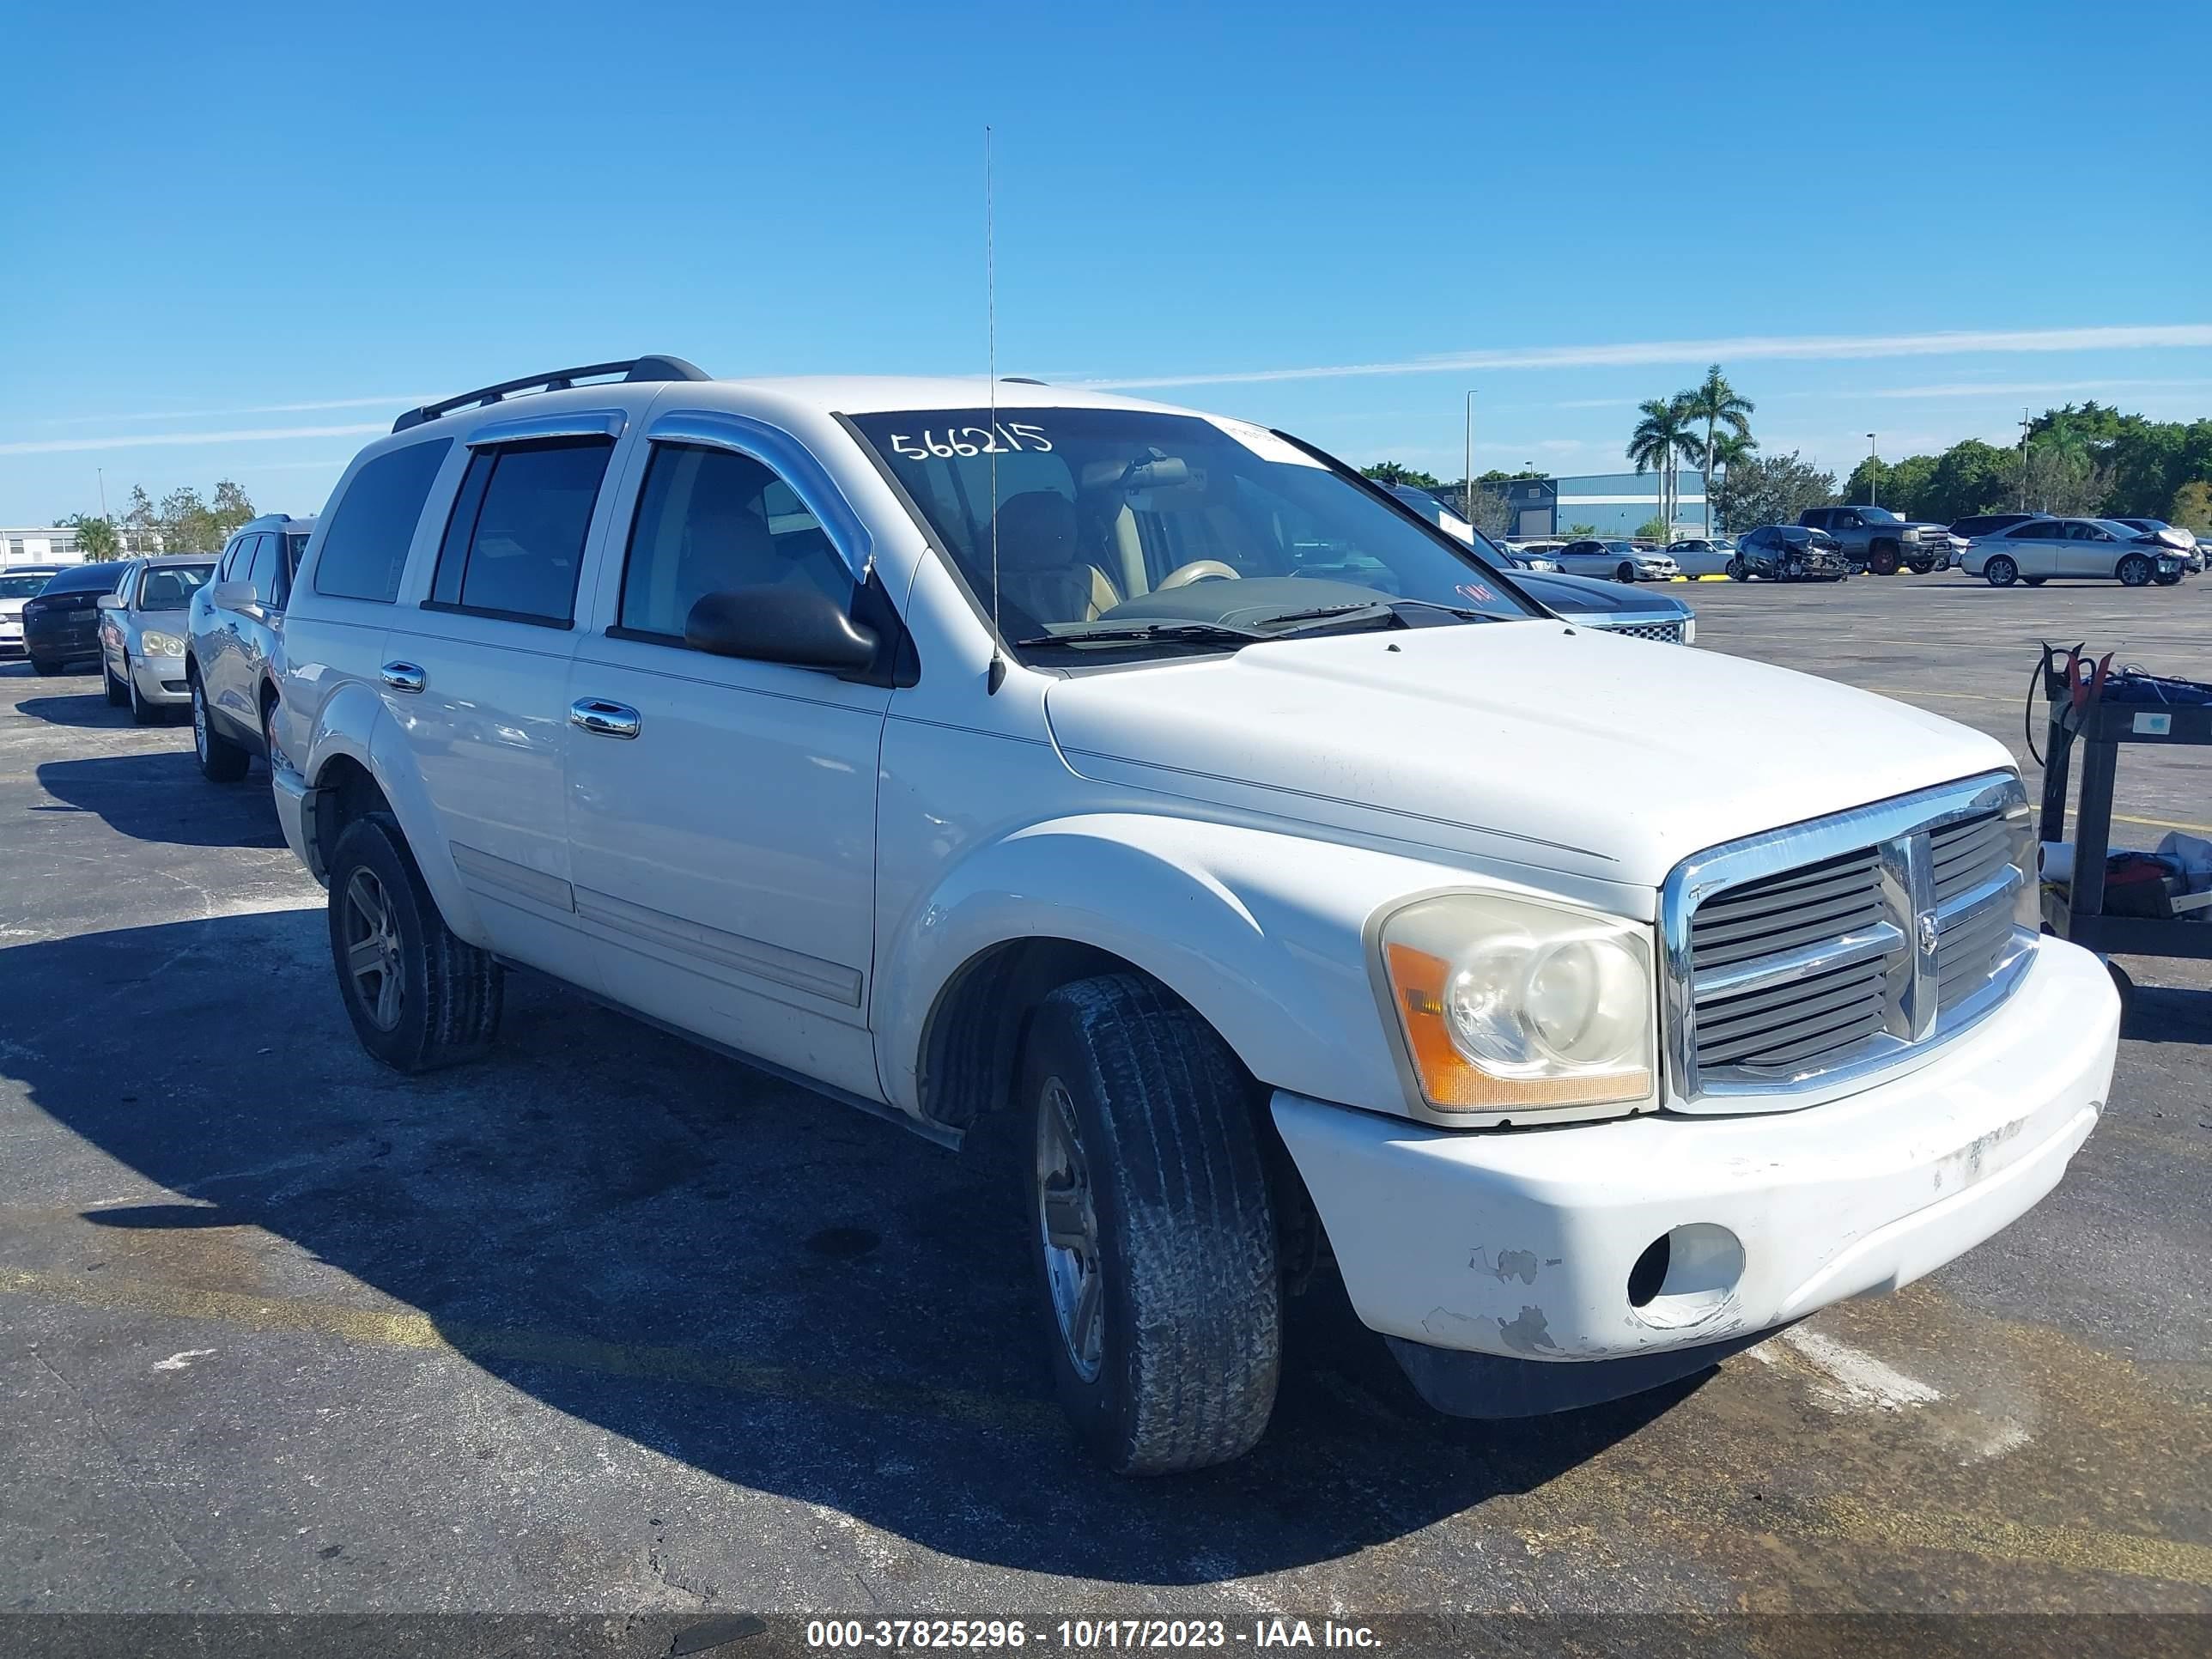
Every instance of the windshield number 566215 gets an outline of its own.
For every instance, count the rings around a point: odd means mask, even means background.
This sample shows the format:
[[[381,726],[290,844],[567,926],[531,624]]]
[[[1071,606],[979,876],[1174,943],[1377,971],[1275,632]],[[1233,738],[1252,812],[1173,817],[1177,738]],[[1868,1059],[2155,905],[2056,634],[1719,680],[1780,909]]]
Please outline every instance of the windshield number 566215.
[[[1031,423],[1000,422],[994,430],[973,426],[946,428],[942,435],[927,429],[918,434],[892,434],[890,441],[896,454],[913,459],[943,459],[1023,451],[1050,452],[1053,447],[1041,428]]]

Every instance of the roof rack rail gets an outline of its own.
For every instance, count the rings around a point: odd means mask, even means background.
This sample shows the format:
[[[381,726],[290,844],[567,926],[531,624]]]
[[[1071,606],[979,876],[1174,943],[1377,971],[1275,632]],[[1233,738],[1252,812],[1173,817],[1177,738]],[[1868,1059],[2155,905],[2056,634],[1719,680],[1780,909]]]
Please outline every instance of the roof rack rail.
[[[512,393],[569,389],[579,380],[620,378],[623,382],[703,381],[712,377],[685,359],[665,355],[648,355],[632,359],[560,369],[474,390],[404,412],[395,420],[392,430],[395,434],[459,410],[498,403]]]

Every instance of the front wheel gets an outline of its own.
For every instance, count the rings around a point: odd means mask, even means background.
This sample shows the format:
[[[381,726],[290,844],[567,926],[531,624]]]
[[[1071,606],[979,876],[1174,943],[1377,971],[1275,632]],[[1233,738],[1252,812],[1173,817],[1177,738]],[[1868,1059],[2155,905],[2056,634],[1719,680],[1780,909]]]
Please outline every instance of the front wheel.
[[[2120,560],[2116,573],[2120,582],[2125,586],[2136,587],[2149,584],[2155,574],[2155,567],[2150,559],[2140,554],[2132,554]]]
[[[236,782],[245,776],[250,764],[250,753],[215,730],[201,679],[196,672],[190,675],[191,714],[195,751],[202,773],[209,781],[222,783]]]
[[[1984,578],[1992,586],[2005,587],[2012,585],[2020,578],[2017,565],[2009,556],[1996,556],[1988,560],[1984,567]]]
[[[1633,583],[1636,580],[1636,573],[1632,564],[1624,562],[1617,567],[1614,575],[1617,581],[1623,583]]]
[[[1032,1250],[1057,1392],[1074,1433],[1115,1473],[1158,1474],[1200,1468],[1239,1457],[1260,1439],[1271,1413],[1281,1363],[1281,1295],[1275,1224],[1246,1079],[1225,1045],[1196,1014],[1152,983],[1133,975],[1108,975],[1060,987],[1038,1007],[1024,1048],[1018,1098],[1031,1120],[1032,1156],[1024,1162]]]
[[[2044,585],[2048,579],[2044,577],[2026,577],[2021,579],[2025,584],[2032,587],[2039,587]]]
[[[111,707],[125,707],[130,700],[123,686],[118,683],[103,659],[102,666],[103,688],[106,703]]]
[[[460,939],[445,924],[392,817],[379,811],[358,818],[342,833],[331,860],[328,909],[330,943],[344,1006],[362,1044],[374,1058],[403,1073],[419,1073],[477,1056],[495,1037],[503,1008],[503,969],[492,955]]]
[[[1750,580],[1750,572],[1741,558],[1731,558],[1726,568],[1726,574],[1732,580],[1741,582]]]
[[[1888,576],[1897,574],[1900,562],[1898,550],[1894,544],[1884,542],[1875,544],[1870,550],[1869,565],[1875,574]]]
[[[161,711],[143,696],[134,673],[129,671],[126,659],[125,690],[128,704],[133,722],[140,726],[156,724],[161,717]]]

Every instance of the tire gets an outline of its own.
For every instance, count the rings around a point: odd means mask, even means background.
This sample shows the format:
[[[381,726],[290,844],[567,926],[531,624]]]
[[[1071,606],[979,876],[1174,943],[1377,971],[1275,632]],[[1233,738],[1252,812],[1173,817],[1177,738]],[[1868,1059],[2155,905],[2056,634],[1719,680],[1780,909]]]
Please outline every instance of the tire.
[[[492,954],[461,941],[445,924],[392,816],[374,811],[355,820],[340,836],[331,861],[328,910],[331,945],[342,1000],[362,1046],[372,1056],[402,1073],[420,1073],[477,1057],[495,1038],[503,1008],[504,971]]]
[[[2027,577],[2021,579],[2026,585],[2033,587],[2039,587],[2044,585],[2048,579],[2044,577]]]
[[[199,676],[195,672],[188,675],[191,696],[191,716],[196,756],[204,778],[217,783],[234,783],[242,779],[248,770],[251,757],[247,750],[225,737],[214,727]]]
[[[1275,1220],[1245,1078],[1224,1044],[1194,1012],[1141,976],[1114,974],[1060,987],[1039,1006],[1024,1042],[1018,1102],[1031,1122],[1024,1186],[1036,1285],[1058,1395],[1075,1436],[1111,1471],[1147,1475],[1195,1469],[1236,1459],[1258,1442],[1270,1417],[1280,1369],[1282,1310]]]
[[[2164,586],[2177,586],[2182,579],[2181,572],[2162,573],[2156,575],[2154,579],[2156,585]]]
[[[1749,570],[1740,558],[1731,558],[1726,568],[1726,574],[1730,580],[1740,582],[1747,581],[1751,579]]]
[[[125,707],[129,702],[128,694],[108,669],[103,658],[102,665],[103,689],[106,702],[111,707]]]
[[[48,678],[58,676],[63,672],[64,665],[63,662],[31,657],[29,660],[35,674],[40,677]]]
[[[2149,584],[2155,577],[2155,566],[2152,560],[2142,554],[2130,554],[2119,560],[2115,574],[2122,585],[2130,587],[2137,587]]]
[[[142,726],[151,726],[161,722],[163,711],[144,701],[133,674],[128,674],[125,680],[125,695],[134,724]]]
[[[1873,544],[1869,550],[1869,568],[1875,574],[1886,576],[1894,575],[1899,568],[1899,557],[1897,544],[1885,540]]]
[[[2020,576],[2015,562],[2007,556],[1993,556],[1985,562],[1984,574],[1990,585],[1998,587],[2010,586]]]
[[[1614,574],[1614,578],[1619,583],[1633,584],[1637,579],[1633,565],[1627,562],[1624,562],[1618,566]]]

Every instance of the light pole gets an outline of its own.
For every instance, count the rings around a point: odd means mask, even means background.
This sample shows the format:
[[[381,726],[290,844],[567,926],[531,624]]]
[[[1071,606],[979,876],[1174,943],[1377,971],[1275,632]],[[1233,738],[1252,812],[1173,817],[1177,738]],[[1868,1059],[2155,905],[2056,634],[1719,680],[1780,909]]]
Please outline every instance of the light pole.
[[[1876,492],[1876,478],[1878,472],[1879,464],[1875,444],[1876,434],[1870,432],[1867,434],[1869,443],[1869,506],[1878,505]]]
[[[1474,389],[1468,389],[1465,395],[1465,431],[1463,460],[1463,516],[1471,526],[1474,522],[1472,501],[1473,487],[1472,453]]]
[[[2022,433],[2020,447],[2020,485],[2019,508],[2023,511],[2027,510],[2027,447],[2031,422],[2028,410],[2024,407],[2022,418],[2019,423]]]

